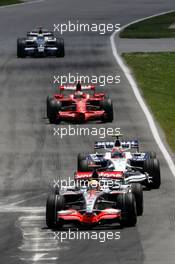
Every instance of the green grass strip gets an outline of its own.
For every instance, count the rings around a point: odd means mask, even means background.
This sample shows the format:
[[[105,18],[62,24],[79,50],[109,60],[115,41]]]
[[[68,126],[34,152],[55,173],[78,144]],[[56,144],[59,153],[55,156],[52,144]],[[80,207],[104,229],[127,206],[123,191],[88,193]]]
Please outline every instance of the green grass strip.
[[[139,85],[143,92],[143,96],[151,109],[156,119],[164,131],[166,136],[166,139],[173,151],[175,151],[175,53],[170,52],[170,53],[164,52],[166,53],[137,53],[123,54],[124,59],[133,71],[133,73]]]
[[[0,6],[2,6],[14,4],[22,3],[22,1],[18,0],[0,0]]]
[[[175,24],[175,12],[171,12],[173,13],[170,13],[152,18],[151,19],[147,19],[141,22],[139,22],[127,27],[124,31],[120,33],[120,37],[125,38],[171,38],[175,37],[175,28],[171,29],[169,27],[174,24]]]

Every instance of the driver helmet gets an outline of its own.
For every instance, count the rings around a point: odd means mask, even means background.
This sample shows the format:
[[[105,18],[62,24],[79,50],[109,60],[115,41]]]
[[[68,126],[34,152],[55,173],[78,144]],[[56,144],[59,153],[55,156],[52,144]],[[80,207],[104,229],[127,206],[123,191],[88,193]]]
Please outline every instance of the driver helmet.
[[[40,35],[43,34],[42,28],[39,28],[39,32],[38,32]]]
[[[76,91],[81,91],[81,85],[79,81],[78,82],[76,86]]]
[[[79,81],[76,86],[75,98],[78,98],[76,99],[81,98],[82,98],[83,94],[82,90],[81,89],[81,85]]]
[[[119,139],[116,139],[115,143],[115,147],[121,147],[121,143]]]
[[[100,188],[100,186],[99,181],[93,179],[93,181],[92,179],[89,183],[89,189],[92,190],[99,190]]]

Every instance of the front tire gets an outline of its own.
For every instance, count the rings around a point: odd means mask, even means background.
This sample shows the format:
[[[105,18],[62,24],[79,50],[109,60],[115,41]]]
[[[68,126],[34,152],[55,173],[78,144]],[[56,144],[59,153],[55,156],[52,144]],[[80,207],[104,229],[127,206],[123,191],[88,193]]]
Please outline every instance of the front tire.
[[[64,197],[60,195],[55,195],[57,194],[53,193],[48,196],[46,204],[46,223],[49,229],[50,228],[60,227],[62,226],[62,222],[57,222],[57,215],[56,215],[58,211],[63,210],[65,207],[64,201]]]
[[[25,38],[21,38],[17,39],[17,57],[20,58],[25,58],[26,57],[25,46],[26,46],[25,42]]]
[[[140,183],[132,183],[131,186],[132,193],[134,194],[136,202],[137,216],[141,216],[143,213],[143,191],[142,187]]]
[[[50,105],[52,100],[53,100],[55,99],[51,96],[48,96],[46,102],[46,108],[47,114],[47,118],[49,118],[50,114]]]
[[[50,97],[48,97],[47,100],[46,105],[47,103],[47,116],[49,120],[50,123],[53,124],[58,124],[61,120],[59,118],[59,112],[61,109],[61,102],[57,100],[53,99]]]
[[[137,218],[136,203],[134,195],[131,193],[122,193],[124,194],[119,194],[117,195],[116,204],[116,208],[121,210],[122,215],[121,222],[120,221],[121,226],[131,227],[135,226],[137,222]]]

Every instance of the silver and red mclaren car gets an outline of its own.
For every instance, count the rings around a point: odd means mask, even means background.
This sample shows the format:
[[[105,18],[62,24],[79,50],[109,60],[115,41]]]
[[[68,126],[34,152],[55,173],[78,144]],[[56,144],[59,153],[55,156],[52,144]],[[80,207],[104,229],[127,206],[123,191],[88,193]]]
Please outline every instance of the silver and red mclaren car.
[[[136,197],[130,184],[121,183],[121,178],[124,176],[119,172],[102,172],[102,173],[95,171],[93,172],[77,172],[75,175],[75,182],[77,184],[73,187],[68,187],[63,190],[52,192],[48,197],[46,205],[46,223],[49,228],[60,228],[64,225],[69,224],[74,224],[80,226],[85,226],[92,227],[100,224],[105,224],[118,223],[123,226],[135,226],[137,221],[137,214],[138,216],[137,207],[142,207],[140,210],[143,210],[143,199],[142,189],[139,189],[140,193],[140,199],[139,203],[135,200],[138,200],[138,196]]]

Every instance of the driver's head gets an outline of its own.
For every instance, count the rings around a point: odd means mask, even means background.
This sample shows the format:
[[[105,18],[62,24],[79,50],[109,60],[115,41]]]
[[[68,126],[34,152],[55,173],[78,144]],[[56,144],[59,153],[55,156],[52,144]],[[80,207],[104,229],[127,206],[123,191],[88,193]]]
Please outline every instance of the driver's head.
[[[75,98],[77,99],[82,98],[83,93],[81,89],[81,85],[79,81],[76,86]]]
[[[76,91],[81,91],[81,85],[79,81],[76,86]]]
[[[125,155],[121,149],[119,148],[115,148],[117,147],[113,148],[111,154],[111,158],[124,158],[125,156]]]
[[[39,28],[39,34],[42,34],[43,33],[42,28]]]
[[[115,147],[120,147],[121,145],[120,140],[118,139],[116,139],[115,143]]]
[[[100,186],[99,181],[98,181],[94,179],[92,179],[89,183],[89,189],[92,190],[99,190],[100,188]]]

